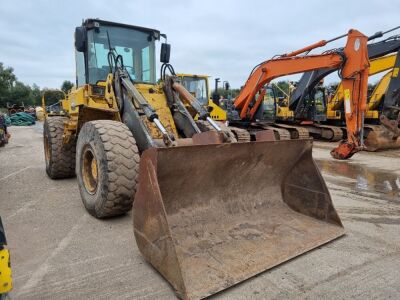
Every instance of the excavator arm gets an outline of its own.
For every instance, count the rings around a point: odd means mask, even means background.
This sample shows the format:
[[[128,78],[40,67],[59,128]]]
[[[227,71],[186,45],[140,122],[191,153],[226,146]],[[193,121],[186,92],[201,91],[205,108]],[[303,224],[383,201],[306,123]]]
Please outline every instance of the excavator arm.
[[[341,69],[341,75],[343,79],[343,85],[346,95],[345,99],[346,111],[346,122],[348,134],[348,139],[340,144],[338,148],[334,149],[331,153],[333,157],[340,159],[345,159],[350,157],[356,152],[362,149],[362,139],[363,121],[366,104],[368,72],[369,66],[367,46],[367,37],[356,30],[349,30],[347,43],[343,51],[333,52],[319,55],[297,56],[300,54],[326,44],[326,42],[322,41],[313,45],[280,57],[266,61],[255,67],[247,80],[245,85],[238,96],[235,100],[234,105],[239,110],[241,119],[252,120],[262,100],[262,96],[255,99],[256,94],[267,84],[272,80],[278,77],[298,73],[306,72],[319,69]]]
[[[392,69],[394,65],[398,54],[396,53],[374,59],[370,60],[369,77],[379,73]],[[333,110],[338,110],[342,107],[342,103],[344,98],[344,92],[342,82],[337,87],[335,92],[328,102],[328,111]]]
[[[289,106],[290,110],[295,110],[295,119],[302,119],[302,112],[304,104],[304,101],[307,96],[312,90],[323,78],[337,70],[337,68],[324,68],[315,70],[304,73],[299,81],[295,90],[291,95],[289,102]],[[369,59],[373,59],[378,58],[397,51],[400,49],[400,35],[396,35],[390,37],[386,39],[375,43],[371,43],[367,45]],[[373,34],[375,35],[369,37],[368,40],[371,40],[382,35]],[[343,51],[343,48],[339,48],[338,51]],[[397,28],[397,27],[393,29],[388,31],[389,32]]]

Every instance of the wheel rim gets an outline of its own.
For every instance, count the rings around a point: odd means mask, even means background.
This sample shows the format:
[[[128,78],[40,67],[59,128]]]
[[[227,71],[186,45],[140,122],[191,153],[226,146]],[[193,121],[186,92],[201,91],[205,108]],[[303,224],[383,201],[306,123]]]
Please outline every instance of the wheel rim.
[[[97,161],[95,156],[91,148],[90,147],[86,147],[83,151],[82,158],[82,175],[83,181],[86,191],[90,194],[95,194],[96,190],[97,190],[98,178],[98,174]]]
[[[46,165],[49,165],[50,157],[50,148],[49,141],[47,135],[44,135],[44,148]]]

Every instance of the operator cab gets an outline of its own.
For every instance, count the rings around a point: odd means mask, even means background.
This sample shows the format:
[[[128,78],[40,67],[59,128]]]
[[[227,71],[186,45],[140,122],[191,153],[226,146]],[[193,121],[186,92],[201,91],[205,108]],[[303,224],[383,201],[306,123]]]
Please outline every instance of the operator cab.
[[[183,86],[204,106],[208,106],[208,82],[207,77],[203,76],[188,76],[183,75],[181,78]]]
[[[316,122],[326,121],[327,101],[326,92],[327,94],[326,88],[322,86],[317,86],[305,95],[301,104],[296,110],[296,120],[308,120]]]
[[[110,48],[115,50],[116,54],[121,56],[125,67],[133,82],[152,83],[153,85],[156,81],[155,60],[155,41],[160,39],[160,32],[156,30],[147,28],[117,23],[95,19],[88,19],[83,22],[82,26],[76,28],[75,32],[76,80],[76,86],[79,87],[88,84],[95,85],[100,81],[105,81],[109,73],[114,71],[113,66],[113,60],[109,57]]]
[[[326,121],[326,109],[327,111],[326,104],[327,102],[326,97],[326,89],[323,87],[317,87],[313,89],[309,95],[308,99],[307,100],[312,103],[311,104],[307,113],[307,119],[311,120],[315,122]]]
[[[277,101],[275,93],[275,89],[270,85],[269,85],[264,88],[266,88],[266,92],[262,101],[254,117],[258,122],[265,122],[267,123],[274,122],[276,117],[276,111]],[[255,97],[255,99],[257,99],[259,94],[257,93]]]

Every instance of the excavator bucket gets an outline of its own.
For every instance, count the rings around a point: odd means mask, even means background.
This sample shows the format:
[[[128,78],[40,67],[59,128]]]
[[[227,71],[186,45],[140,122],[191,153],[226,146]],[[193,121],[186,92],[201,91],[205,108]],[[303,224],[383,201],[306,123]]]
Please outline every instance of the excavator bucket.
[[[343,226],[335,209],[324,181],[312,157],[312,140],[292,140],[187,146],[168,148],[154,148],[144,151],[141,158],[138,189],[134,201],[134,231],[137,245],[146,260],[152,264],[173,287],[179,297],[186,299],[200,299],[227,288],[332,240],[344,234]]]
[[[381,125],[375,125],[371,128],[374,128],[368,134],[365,140],[365,151],[375,151],[391,149],[396,149],[400,148],[400,137],[396,137],[396,135],[392,132],[388,130]],[[368,125],[364,126],[367,127]]]

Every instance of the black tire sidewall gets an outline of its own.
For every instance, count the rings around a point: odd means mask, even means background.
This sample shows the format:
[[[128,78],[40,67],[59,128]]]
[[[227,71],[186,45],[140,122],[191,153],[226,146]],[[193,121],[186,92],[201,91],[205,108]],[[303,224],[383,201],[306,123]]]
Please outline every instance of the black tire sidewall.
[[[44,123],[44,130],[43,128],[44,134],[43,140],[44,146],[44,151],[46,151],[45,146],[45,138],[47,138],[48,146],[49,148],[50,146],[50,150],[49,152],[50,156],[47,161],[46,157],[45,155],[46,172],[51,179],[52,177],[51,171],[52,153],[52,138],[50,132],[48,119],[46,119]]]
[[[101,209],[107,196],[108,188],[106,184],[108,181],[108,177],[107,170],[108,166],[106,154],[103,143],[97,130],[93,124],[88,121],[82,128],[78,137],[76,157],[76,172],[81,196],[85,207],[89,212],[91,214],[97,217],[101,217],[102,216],[98,213]],[[84,184],[82,175],[83,153],[84,147],[90,147],[97,161],[98,179],[97,188],[95,194],[90,194],[86,189]]]

